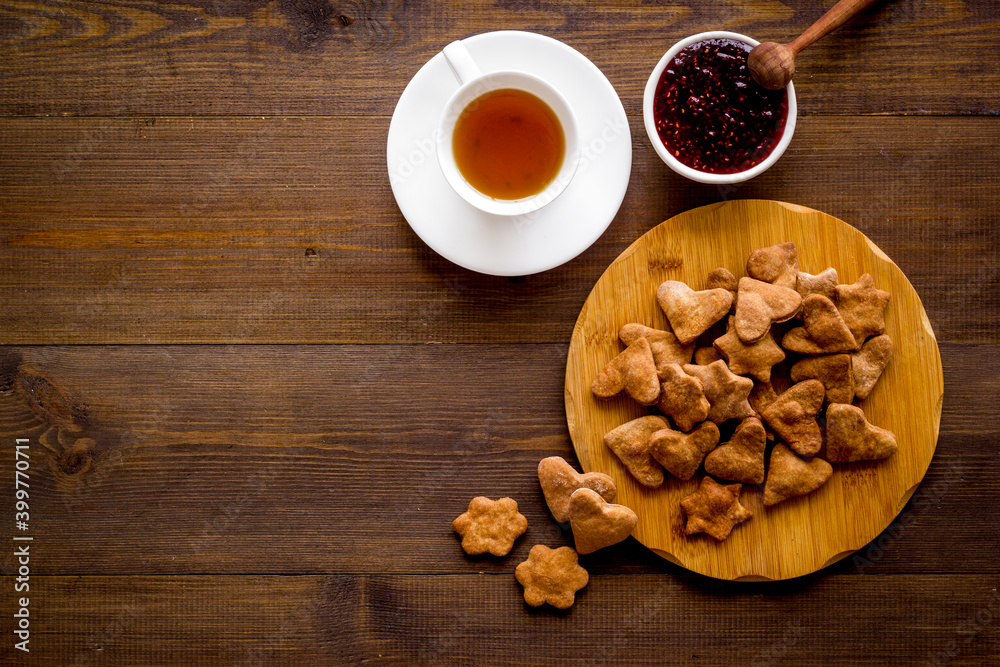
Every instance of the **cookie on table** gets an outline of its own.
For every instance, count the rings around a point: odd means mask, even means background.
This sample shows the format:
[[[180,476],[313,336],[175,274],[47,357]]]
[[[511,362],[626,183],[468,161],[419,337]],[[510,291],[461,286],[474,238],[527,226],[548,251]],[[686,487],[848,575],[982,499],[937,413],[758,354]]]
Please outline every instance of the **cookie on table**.
[[[609,503],[597,493],[588,488],[580,488],[572,494],[570,502],[569,519],[577,551],[582,556],[625,540],[632,532],[637,522],[637,515],[629,508],[622,505]]]
[[[565,546],[553,549],[539,543],[530,550],[528,558],[516,567],[515,576],[524,589],[524,598],[526,603],[536,607],[547,603],[557,609],[567,609],[573,605],[576,593],[587,585],[589,578],[587,571],[579,565],[577,552],[570,547]]]
[[[468,510],[453,521],[453,529],[462,536],[462,549],[471,555],[489,553],[495,556],[505,556],[510,552],[516,539],[526,531],[528,523],[525,517],[518,512],[517,502],[507,497],[494,501],[480,495],[469,502]]]
[[[541,460],[538,465],[537,474],[546,503],[555,520],[562,523],[569,521],[570,507],[570,498],[575,491],[582,488],[589,488],[608,502],[613,502],[617,495],[617,487],[613,479],[604,473],[596,472],[580,474],[560,456],[552,456]]]

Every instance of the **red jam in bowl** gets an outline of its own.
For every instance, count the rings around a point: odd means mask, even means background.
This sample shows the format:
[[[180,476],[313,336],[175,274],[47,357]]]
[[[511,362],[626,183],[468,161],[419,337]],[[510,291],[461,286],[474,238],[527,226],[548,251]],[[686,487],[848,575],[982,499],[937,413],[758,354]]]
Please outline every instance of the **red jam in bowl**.
[[[728,174],[745,171],[764,161],[779,143],[783,133],[788,111],[786,90],[768,91],[751,80],[747,64],[747,55],[752,47],[748,44],[730,39],[710,39],[687,46],[680,51],[665,69],[657,86],[653,106],[656,129],[667,150],[683,164],[702,172]]]

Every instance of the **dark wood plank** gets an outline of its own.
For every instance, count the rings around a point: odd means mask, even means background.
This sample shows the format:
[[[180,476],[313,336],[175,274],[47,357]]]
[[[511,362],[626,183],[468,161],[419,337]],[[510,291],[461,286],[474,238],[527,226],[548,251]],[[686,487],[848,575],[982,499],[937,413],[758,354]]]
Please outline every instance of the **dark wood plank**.
[[[517,543],[515,554],[523,557],[536,541],[571,545],[571,536],[549,517],[535,477],[538,460],[559,454],[576,463],[566,429],[562,392],[565,345],[504,346],[99,346],[4,349],[0,404],[0,433],[30,439],[32,456],[32,514],[41,574],[409,572],[420,573],[464,572],[469,567],[450,524],[475,495],[514,497],[529,520],[529,534]],[[946,403],[937,453],[918,495],[882,538],[832,571],[846,573],[1000,572],[995,550],[1000,522],[992,508],[1000,498],[1000,472],[993,463],[1000,437],[992,403],[982,397],[996,395],[999,369],[991,346],[945,345]],[[591,558],[596,572],[683,572],[631,541]],[[473,559],[471,566],[490,572],[511,571],[513,560]],[[3,554],[3,574],[14,571],[11,553]],[[3,486],[2,502],[13,505],[13,487]],[[962,558],[955,558],[954,544],[962,544]]]
[[[917,288],[941,341],[983,343],[1000,341],[994,314],[1000,306],[1000,231],[994,203],[1000,156],[981,147],[1000,144],[1000,125],[986,118],[804,117],[790,149],[774,169],[746,184],[724,190],[687,181],[669,171],[648,145],[639,119],[633,117],[634,173],[623,207],[607,232],[590,250],[564,266],[520,281],[477,275],[439,259],[409,228],[397,209],[385,173],[385,119],[329,118],[206,119],[202,118],[87,119],[0,119],[0,173],[12,175],[0,182],[0,343],[273,343],[566,342],[588,291],[610,262],[643,232],[674,214],[724,198],[779,199],[820,209],[857,226],[900,265]]]
[[[996,576],[968,575],[853,577],[811,577],[781,584],[733,585],[692,577],[594,575],[569,612],[527,607],[513,575],[482,576],[473,574],[445,576],[53,577],[32,578],[31,664],[90,665],[186,664],[293,665],[384,663],[411,664],[577,665],[582,664],[740,664],[753,665],[930,664],[989,665],[1000,651],[1000,593]],[[10,576],[0,579],[9,588]]]
[[[642,89],[654,65],[673,42],[704,30],[730,29],[766,40],[787,40],[799,34],[826,10],[822,4],[800,0],[785,3],[682,0],[668,5],[626,0],[614,3],[506,3],[373,2],[330,3],[313,0],[255,0],[251,2],[196,0],[166,4],[129,1],[110,3],[33,0],[8,7],[0,24],[1,70],[7,93],[0,100],[0,114],[26,115],[240,114],[244,115],[389,114],[405,84],[418,68],[451,40],[497,29],[529,30],[559,38],[582,52],[607,74],[632,115],[641,113]],[[997,114],[998,68],[982,66],[984,56],[1000,47],[1000,11],[992,0],[957,3],[899,0],[870,10],[801,54],[796,77],[803,113]],[[942,64],[941,45],[946,44],[952,57]]]

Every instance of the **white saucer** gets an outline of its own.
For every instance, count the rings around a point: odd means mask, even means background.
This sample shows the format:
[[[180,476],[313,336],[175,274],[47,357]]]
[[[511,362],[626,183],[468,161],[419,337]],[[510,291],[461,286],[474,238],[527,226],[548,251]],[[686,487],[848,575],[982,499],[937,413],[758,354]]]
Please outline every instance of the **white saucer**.
[[[577,113],[583,156],[575,178],[557,199],[539,211],[524,216],[504,217],[483,213],[460,198],[445,180],[435,154],[437,124],[443,107],[459,84],[439,52],[413,76],[397,103],[388,131],[387,160],[391,187],[402,214],[416,234],[435,251],[456,264],[481,273],[503,276],[527,275],[544,271],[569,261],[590,246],[608,228],[623,200],[631,173],[631,136],[626,113],[612,85],[596,66],[576,50],[552,38],[528,32],[498,31],[470,37],[462,41],[483,73],[505,69],[526,71],[547,80],[560,91]]]

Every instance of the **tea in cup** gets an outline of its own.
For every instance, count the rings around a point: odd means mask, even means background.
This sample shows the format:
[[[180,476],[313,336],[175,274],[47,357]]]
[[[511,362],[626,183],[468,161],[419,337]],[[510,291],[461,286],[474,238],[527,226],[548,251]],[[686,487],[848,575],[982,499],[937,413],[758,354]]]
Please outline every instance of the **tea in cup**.
[[[529,73],[516,71],[481,72],[462,43],[454,42],[443,49],[443,55],[461,85],[447,103],[438,128],[437,149],[439,164],[448,183],[465,201],[485,212],[500,215],[520,215],[539,210],[563,192],[573,178],[580,160],[578,130],[575,117],[567,101],[551,84]]]

